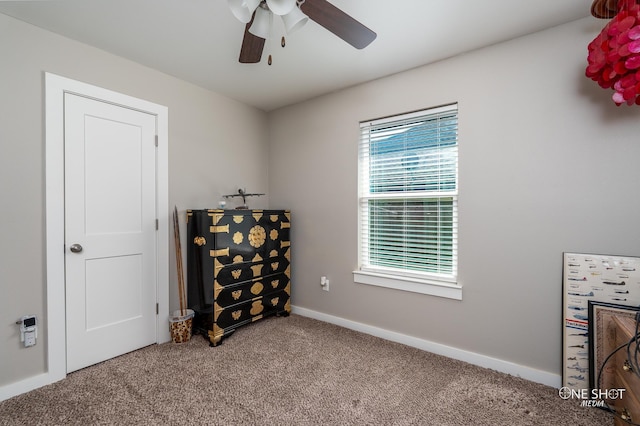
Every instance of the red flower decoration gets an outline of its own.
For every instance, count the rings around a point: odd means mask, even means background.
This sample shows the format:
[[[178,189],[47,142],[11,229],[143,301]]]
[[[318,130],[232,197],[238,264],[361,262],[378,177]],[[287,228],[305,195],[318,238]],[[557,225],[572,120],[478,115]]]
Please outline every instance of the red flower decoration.
[[[635,104],[640,105],[640,7],[635,0],[620,0],[618,6],[619,11],[603,29],[599,35],[588,45],[588,65],[585,72],[586,76],[595,81],[603,88],[614,88],[613,100],[618,106],[624,103],[631,105]]]

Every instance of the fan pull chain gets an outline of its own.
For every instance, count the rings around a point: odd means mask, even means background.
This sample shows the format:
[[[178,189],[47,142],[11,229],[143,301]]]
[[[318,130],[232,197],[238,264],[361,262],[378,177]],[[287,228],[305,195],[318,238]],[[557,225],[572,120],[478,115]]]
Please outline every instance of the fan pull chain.
[[[286,45],[286,41],[285,36],[282,36],[281,39],[281,45],[283,49]],[[268,59],[268,65],[271,66],[273,62],[272,56],[273,55],[269,54]]]

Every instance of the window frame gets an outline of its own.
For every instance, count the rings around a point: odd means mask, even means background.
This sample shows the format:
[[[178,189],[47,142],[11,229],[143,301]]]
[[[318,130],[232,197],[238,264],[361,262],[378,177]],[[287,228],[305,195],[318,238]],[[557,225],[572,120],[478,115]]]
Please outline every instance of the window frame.
[[[388,197],[401,199],[452,198],[452,221],[454,228],[452,232],[452,269],[451,274],[412,271],[407,269],[386,268],[382,266],[370,265],[363,265],[363,259],[369,257],[363,253],[365,244],[363,240],[364,234],[368,229],[365,222],[369,221],[369,209],[364,209],[363,204],[381,197],[381,192],[370,191],[369,156],[369,139],[362,135],[369,129],[381,126],[388,126],[393,127],[394,123],[408,122],[415,119],[436,117],[442,114],[456,113],[456,130],[459,117],[457,102],[450,104],[372,120],[368,120],[360,122],[361,136],[358,147],[358,269],[353,272],[354,282],[362,284],[377,286],[453,299],[462,300],[462,287],[458,282],[457,272],[458,232],[457,209],[459,197],[459,180],[458,173],[459,151],[459,139],[456,131],[455,190],[447,191],[422,190],[406,192],[407,196],[402,196],[402,190],[396,193],[386,192]],[[364,145],[366,152],[362,152]]]

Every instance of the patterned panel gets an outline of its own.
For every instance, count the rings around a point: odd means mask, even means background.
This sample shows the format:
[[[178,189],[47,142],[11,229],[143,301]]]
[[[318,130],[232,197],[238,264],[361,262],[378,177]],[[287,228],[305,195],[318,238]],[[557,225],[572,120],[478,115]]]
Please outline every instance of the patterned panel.
[[[256,257],[263,259],[273,256],[274,250],[280,253],[290,245],[289,236],[290,222],[286,212],[266,211],[226,211],[217,210],[209,213],[211,220],[210,232],[215,238],[215,247],[210,253],[222,266],[242,262],[254,262]]]

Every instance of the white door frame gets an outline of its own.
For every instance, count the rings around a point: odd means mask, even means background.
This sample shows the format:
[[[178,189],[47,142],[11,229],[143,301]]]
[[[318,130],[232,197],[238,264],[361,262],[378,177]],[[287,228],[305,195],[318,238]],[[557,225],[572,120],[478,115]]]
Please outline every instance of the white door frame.
[[[157,116],[158,146],[156,160],[156,212],[158,221],[157,244],[157,295],[159,306],[156,327],[156,341],[160,343],[170,341],[168,322],[169,285],[168,283],[169,247],[168,170],[168,111],[167,107],[49,73],[45,73],[46,149],[46,278],[46,351],[48,384],[66,378],[65,266],[64,232],[64,93],[71,93],[142,111]]]

